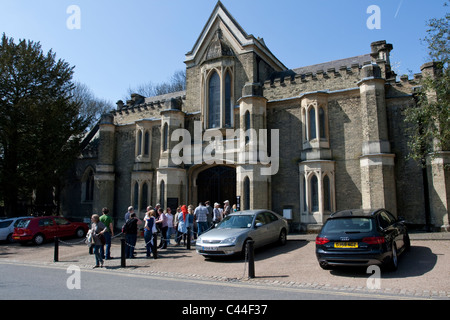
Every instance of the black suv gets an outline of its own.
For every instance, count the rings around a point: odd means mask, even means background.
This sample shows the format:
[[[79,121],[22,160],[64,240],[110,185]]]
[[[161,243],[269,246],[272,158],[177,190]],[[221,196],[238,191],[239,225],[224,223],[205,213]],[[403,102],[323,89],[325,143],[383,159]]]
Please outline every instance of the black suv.
[[[397,269],[398,265],[398,255],[410,248],[410,241],[407,229],[402,218],[396,219],[391,213],[384,209],[370,210],[355,209],[353,210],[346,210],[333,213],[323,226],[320,233],[316,238],[316,255],[320,266],[324,269],[328,269],[335,266],[360,266],[379,265],[393,271]]]

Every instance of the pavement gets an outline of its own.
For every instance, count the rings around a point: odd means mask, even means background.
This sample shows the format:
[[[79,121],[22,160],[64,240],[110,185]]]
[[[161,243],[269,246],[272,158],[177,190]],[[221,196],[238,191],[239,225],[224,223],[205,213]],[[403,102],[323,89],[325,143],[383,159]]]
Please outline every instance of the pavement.
[[[410,235],[412,247],[410,252],[400,256],[398,271],[381,274],[381,284],[377,290],[369,289],[367,284],[371,275],[365,270],[348,269],[325,271],[320,268],[315,257],[315,234],[289,234],[286,246],[272,245],[255,251],[255,278],[248,279],[248,263],[244,258],[230,257],[207,259],[196,253],[194,243],[189,250],[182,246],[175,246],[174,241],[165,249],[158,251],[158,259],[146,259],[145,254],[145,244],[143,238],[139,238],[136,247],[136,258],[126,260],[126,267],[121,267],[120,250],[120,237],[114,238],[111,251],[114,259],[105,261],[103,269],[95,269],[99,272],[105,270],[119,272],[145,274],[156,277],[184,279],[195,279],[201,281],[218,281],[267,286],[274,286],[296,288],[304,288],[310,290],[322,290],[368,294],[376,293],[405,298],[450,299],[450,233],[446,232],[435,233],[413,232]],[[2,261],[23,264],[38,264],[62,267],[76,265],[82,269],[91,269],[95,263],[95,257],[89,254],[88,249],[84,242],[76,239],[64,239],[59,244],[59,262],[54,262],[54,243],[47,243],[39,247],[31,245],[23,246],[18,244],[0,245],[0,254]]]

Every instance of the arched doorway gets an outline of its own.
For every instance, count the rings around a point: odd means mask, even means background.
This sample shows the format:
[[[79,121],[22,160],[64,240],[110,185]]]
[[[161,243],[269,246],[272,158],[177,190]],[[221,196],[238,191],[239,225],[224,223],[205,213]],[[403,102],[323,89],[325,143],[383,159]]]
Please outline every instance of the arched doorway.
[[[224,166],[214,166],[199,173],[197,179],[197,185],[198,195],[197,203],[201,201],[203,202],[209,200],[211,205],[215,202],[220,203],[222,207],[225,200],[229,200],[230,204],[234,204],[236,200],[236,170],[234,167]]]

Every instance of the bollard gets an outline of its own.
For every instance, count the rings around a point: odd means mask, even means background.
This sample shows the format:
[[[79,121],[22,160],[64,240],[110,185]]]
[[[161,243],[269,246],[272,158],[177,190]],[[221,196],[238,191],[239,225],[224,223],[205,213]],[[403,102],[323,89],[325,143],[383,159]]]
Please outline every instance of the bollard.
[[[55,236],[54,239],[54,262],[58,262],[59,260],[59,238]]]
[[[158,248],[157,241],[157,233],[155,233],[154,232],[152,241],[153,243],[153,258],[156,259],[157,259],[157,252]]]
[[[122,237],[121,240],[121,267],[125,268],[126,266],[126,256],[125,258],[126,250],[126,241],[124,237]]]
[[[187,250],[190,250],[191,249],[191,245],[190,241],[191,237],[190,228],[189,226],[187,229],[187,236],[186,234],[187,240]]]
[[[254,257],[254,241],[252,240],[248,240],[246,244],[247,246],[247,250],[248,268],[248,277],[251,278],[255,278],[255,274]]]

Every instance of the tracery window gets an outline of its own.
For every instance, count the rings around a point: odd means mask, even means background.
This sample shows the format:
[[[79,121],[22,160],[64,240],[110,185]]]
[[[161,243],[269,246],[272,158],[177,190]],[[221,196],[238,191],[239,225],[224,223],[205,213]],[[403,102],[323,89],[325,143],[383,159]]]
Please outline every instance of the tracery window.
[[[209,123],[209,128],[220,128],[220,101],[221,97],[220,90],[220,78],[216,71],[214,72],[209,81],[209,97],[208,110],[209,120],[208,125]]]
[[[84,202],[92,202],[94,198],[94,170],[90,166],[85,172],[82,178],[82,193],[81,200]]]
[[[233,125],[233,106],[234,102],[233,93],[233,76],[231,67],[218,67],[205,71],[205,93],[204,100],[206,105],[204,109],[206,122],[205,125],[205,129],[231,128]]]

